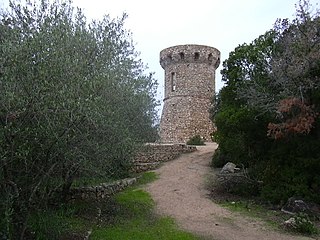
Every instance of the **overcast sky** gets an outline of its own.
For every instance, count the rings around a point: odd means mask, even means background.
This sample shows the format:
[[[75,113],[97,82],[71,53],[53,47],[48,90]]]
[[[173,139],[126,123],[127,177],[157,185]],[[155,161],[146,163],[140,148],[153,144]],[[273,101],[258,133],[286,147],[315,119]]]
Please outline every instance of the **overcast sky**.
[[[220,71],[222,66],[222,62],[226,59],[231,51],[240,44],[245,42],[249,43],[260,35],[271,29],[277,18],[286,18],[293,19],[295,11],[295,5],[298,0],[197,0],[193,1],[175,0],[163,0],[159,1],[143,0],[73,0],[75,6],[82,8],[86,16],[90,18],[101,19],[104,14],[108,14],[112,17],[121,16],[124,11],[128,14],[125,27],[133,33],[133,39],[144,63],[148,65],[150,72],[155,72],[155,77],[159,83],[159,91],[158,98],[161,99],[163,94],[164,73],[159,63],[159,52],[163,49],[171,46],[183,44],[197,44],[213,46],[221,51],[221,62],[220,66],[217,70],[216,81],[216,92],[222,87]],[[311,0],[314,6],[319,7],[317,4],[320,0]],[[4,6],[8,0],[0,0],[0,5]]]

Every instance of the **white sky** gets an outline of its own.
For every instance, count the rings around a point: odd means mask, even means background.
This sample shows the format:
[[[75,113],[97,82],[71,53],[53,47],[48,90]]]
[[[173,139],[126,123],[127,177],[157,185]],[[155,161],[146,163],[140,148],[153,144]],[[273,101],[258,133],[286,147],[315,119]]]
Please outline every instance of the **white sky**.
[[[221,63],[216,73],[216,91],[220,90],[222,86],[220,71],[222,67],[222,63],[237,46],[245,42],[249,43],[260,35],[263,34],[272,27],[277,18],[286,18],[293,19],[295,11],[295,5],[298,0],[200,0],[194,1],[172,0],[163,0],[159,1],[143,0],[73,0],[75,6],[81,7],[88,18],[102,18],[103,14],[108,14],[112,17],[121,16],[124,11],[129,15],[125,27],[133,33],[133,39],[144,63],[148,65],[150,72],[155,72],[155,77],[159,82],[158,98],[162,99],[163,95],[164,81],[164,72],[159,63],[159,52],[163,49],[171,46],[183,44],[199,44],[213,46],[221,51]],[[8,0],[0,0],[0,7],[7,5]],[[310,0],[315,7],[320,7],[317,5],[320,0]]]

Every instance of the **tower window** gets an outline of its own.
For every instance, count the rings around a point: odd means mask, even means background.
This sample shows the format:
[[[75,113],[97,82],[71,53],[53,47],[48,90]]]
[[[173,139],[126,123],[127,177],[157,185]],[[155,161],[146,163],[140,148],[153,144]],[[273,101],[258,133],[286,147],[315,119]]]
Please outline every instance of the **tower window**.
[[[211,52],[208,56],[208,59],[211,63],[213,59],[213,56]]]
[[[177,73],[173,72],[171,74],[171,90],[172,92],[176,91],[176,74]]]
[[[199,60],[200,57],[200,53],[198,52],[196,52],[194,56],[195,61],[196,60]]]
[[[183,60],[184,60],[185,56],[183,52],[180,52],[179,55],[180,55],[180,59]]]

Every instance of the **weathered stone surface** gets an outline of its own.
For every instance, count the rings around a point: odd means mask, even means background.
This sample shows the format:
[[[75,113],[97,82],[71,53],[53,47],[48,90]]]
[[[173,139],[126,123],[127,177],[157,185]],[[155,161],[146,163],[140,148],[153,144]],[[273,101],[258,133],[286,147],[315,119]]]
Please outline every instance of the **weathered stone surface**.
[[[95,199],[97,200],[106,198],[122,190],[126,187],[131,185],[135,183],[137,180],[136,178],[128,178],[110,183],[101,183],[100,185],[96,186],[81,187],[73,188],[70,191],[70,198],[83,199]]]
[[[183,144],[147,144],[142,147],[135,157],[133,164],[134,166],[133,172],[142,172],[156,169],[163,162],[172,160],[179,156],[180,154],[185,153],[192,152],[197,150],[195,146],[190,146]],[[110,183],[102,183],[96,186],[92,186],[73,188],[70,191],[70,198],[91,199],[97,199],[97,200],[109,197],[114,194],[118,192],[135,183],[138,180],[135,178],[128,178],[120,180]]]
[[[153,170],[160,166],[161,162],[171,161],[181,155],[179,154],[192,152],[197,150],[195,146],[191,146],[183,144],[147,144],[140,149],[140,150],[136,155],[133,162],[134,166],[133,171],[138,173],[144,171]]]
[[[307,212],[309,211],[309,207],[308,207],[307,203],[306,203],[301,199],[299,199],[292,197],[290,198],[289,198],[287,203],[286,204],[281,210],[286,213],[293,214],[301,212]]]
[[[226,163],[223,167],[220,172],[222,174],[230,173],[234,173],[237,170],[239,170],[239,168],[236,168],[236,164],[232,163],[233,162],[230,162]]]
[[[214,127],[209,118],[209,109],[211,105],[211,100],[215,93],[215,71],[220,62],[220,53],[216,48],[200,45],[180,45],[167,48],[160,52],[160,63],[165,71],[165,91],[164,104],[160,126],[160,134],[161,142],[174,143],[186,143],[188,139],[196,135],[200,135],[204,140],[209,141],[211,140],[210,134],[214,131]]]
[[[320,216],[320,205],[314,203],[308,202],[300,198],[292,197],[290,198],[289,198],[286,204],[282,207],[281,211],[282,211],[289,214],[304,213],[311,215],[318,216]]]
[[[291,218],[287,220],[282,223],[282,226],[288,229],[294,229],[298,226],[297,225],[295,218],[291,217]]]

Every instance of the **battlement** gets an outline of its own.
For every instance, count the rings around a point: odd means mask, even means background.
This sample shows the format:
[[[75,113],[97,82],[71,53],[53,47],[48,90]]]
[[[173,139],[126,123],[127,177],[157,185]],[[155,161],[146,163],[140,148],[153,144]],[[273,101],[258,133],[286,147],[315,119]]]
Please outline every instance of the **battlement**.
[[[202,45],[179,45],[171,47],[165,49],[160,52],[160,63],[163,69],[164,69],[169,65],[173,64],[186,63],[186,64],[191,63],[204,63],[209,65],[213,65],[215,69],[219,66],[220,62],[220,51],[213,47],[206,46]]]

